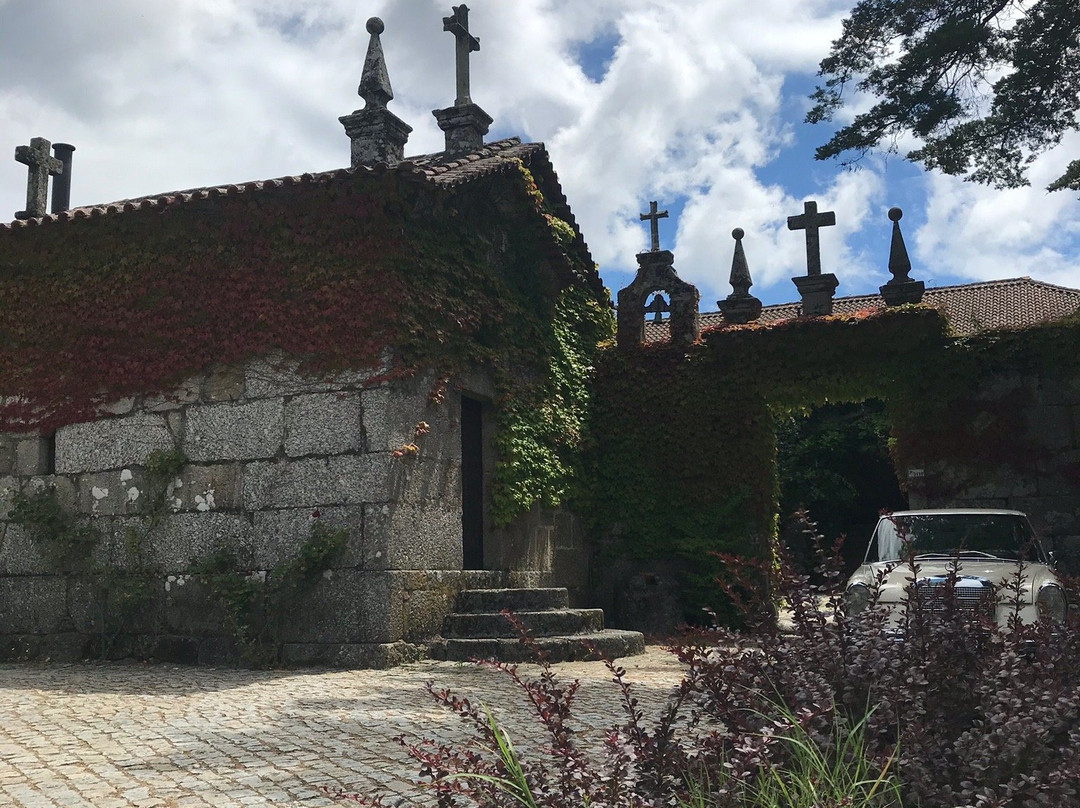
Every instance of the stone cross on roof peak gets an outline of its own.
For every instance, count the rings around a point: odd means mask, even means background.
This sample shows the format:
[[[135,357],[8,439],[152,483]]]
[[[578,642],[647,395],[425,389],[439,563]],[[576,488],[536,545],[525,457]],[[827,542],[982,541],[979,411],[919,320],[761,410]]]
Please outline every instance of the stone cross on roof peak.
[[[44,216],[47,212],[48,180],[50,175],[60,175],[63,170],[63,162],[50,154],[51,142],[44,138],[36,137],[31,139],[29,146],[18,146],[15,150],[15,160],[28,166],[27,200],[26,209],[15,214],[17,219],[30,219]]]
[[[667,210],[662,211],[658,211],[658,203],[651,200],[649,213],[640,213],[640,221],[650,220],[651,251],[655,252],[660,250],[659,234],[658,227],[658,220],[662,218],[668,218],[669,214]]]
[[[804,214],[788,217],[787,224],[789,230],[806,230],[807,276],[821,276],[820,244],[818,231],[822,227],[836,225],[835,212],[818,212],[816,201],[806,201],[804,205]]]
[[[459,6],[452,6],[453,16],[443,18],[443,30],[450,32],[456,37],[456,88],[457,96],[454,105],[460,107],[471,105],[469,62],[469,54],[480,49],[480,40],[469,32],[468,23],[468,6],[463,4]]]

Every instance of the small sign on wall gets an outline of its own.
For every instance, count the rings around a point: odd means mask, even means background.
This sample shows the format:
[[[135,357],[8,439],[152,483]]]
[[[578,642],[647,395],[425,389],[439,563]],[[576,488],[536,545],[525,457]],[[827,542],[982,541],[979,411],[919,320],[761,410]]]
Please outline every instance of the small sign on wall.
[[[908,468],[907,473],[907,479],[910,480],[923,479],[925,476],[925,470],[922,468]]]

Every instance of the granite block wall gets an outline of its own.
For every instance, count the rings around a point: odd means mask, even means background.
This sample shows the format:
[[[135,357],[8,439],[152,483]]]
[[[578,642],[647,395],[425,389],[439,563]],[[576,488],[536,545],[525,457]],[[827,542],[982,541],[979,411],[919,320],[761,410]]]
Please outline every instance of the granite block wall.
[[[976,507],[1013,509],[1027,512],[1037,532],[1052,544],[1063,565],[1071,571],[1080,573],[1080,378],[1034,374],[999,375],[989,379],[971,393],[977,415],[968,423],[960,426],[971,449],[964,457],[953,454],[926,458],[913,475],[910,469],[898,469],[902,480],[906,477],[911,507]]]
[[[538,524],[490,534],[485,547],[487,572],[462,570],[460,395],[490,396],[490,388],[480,376],[454,380],[441,404],[431,401],[432,374],[388,381],[384,367],[313,378],[283,359],[261,359],[242,367],[212,367],[166,394],[112,402],[97,421],[66,426],[49,435],[0,434],[0,659],[131,655],[193,662],[232,661],[241,650],[228,629],[228,617],[190,566],[225,547],[234,554],[242,574],[263,580],[299,552],[315,523],[349,530],[346,548],[280,625],[280,661],[296,664],[383,665],[422,654],[421,642],[436,633],[460,587],[537,584],[551,581],[553,528]],[[100,536],[86,565],[67,570],[30,538],[29,529],[7,518],[16,495],[52,487],[61,506],[95,527]],[[126,594],[124,582],[142,582],[122,620],[103,618],[103,598]],[[183,453],[183,466],[166,481],[155,480],[147,460],[176,449]],[[395,456],[407,444],[417,444],[419,452]]]

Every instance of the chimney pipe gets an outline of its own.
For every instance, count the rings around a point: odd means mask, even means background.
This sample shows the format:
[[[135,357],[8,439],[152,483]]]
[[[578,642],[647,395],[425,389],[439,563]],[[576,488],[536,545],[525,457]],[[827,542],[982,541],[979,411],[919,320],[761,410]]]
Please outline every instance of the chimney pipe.
[[[51,213],[56,214],[69,209],[70,205],[72,154],[75,150],[75,146],[65,143],[54,143],[52,147],[54,157],[62,162],[63,167],[62,172],[53,178]]]

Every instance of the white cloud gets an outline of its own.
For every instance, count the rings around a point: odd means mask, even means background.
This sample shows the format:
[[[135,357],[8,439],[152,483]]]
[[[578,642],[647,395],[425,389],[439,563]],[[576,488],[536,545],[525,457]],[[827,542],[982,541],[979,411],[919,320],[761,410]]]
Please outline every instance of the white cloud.
[[[491,137],[513,134],[547,142],[564,189],[603,272],[634,270],[634,254],[646,246],[647,230],[637,219],[651,198],[684,212],[678,222],[661,223],[664,246],[673,247],[680,274],[701,286],[705,305],[726,294],[734,226],[745,228],[747,253],[759,296],[793,299],[790,277],[805,270],[802,235],[785,230],[786,216],[799,212],[804,194],[837,211],[838,226],[822,231],[823,262],[840,277],[842,294],[884,283],[888,225],[883,214],[891,177],[876,160],[854,175],[809,162],[774,168],[793,142],[792,99],[781,96],[787,78],[813,75],[850,4],[849,0],[540,0],[473,0],[470,21],[482,49],[472,56],[473,99],[496,118]],[[382,40],[396,97],[390,109],[413,127],[407,153],[438,151],[444,139],[429,111],[454,103],[453,39],[441,29],[450,5],[442,0],[372,0],[359,9],[349,0],[184,0],[149,2],[143,0],[0,0],[0,145],[8,154],[0,164],[0,212],[22,209],[26,170],[11,159],[13,149],[35,135],[76,144],[73,203],[87,204],[176,189],[322,170],[347,164],[350,147],[337,118],[363,105],[355,93],[367,45],[366,18],[378,14],[387,24]],[[913,237],[923,263],[973,278],[1027,273],[1066,283],[1078,250],[1074,199],[1066,194],[1048,197],[1037,189],[1005,194],[931,177],[914,184],[930,195],[927,223]],[[578,51],[598,37],[618,42],[601,81],[593,81],[577,61]],[[869,232],[870,255],[860,252]],[[1075,139],[1061,147],[1077,152]]]
[[[915,252],[929,276],[940,271],[968,280],[1027,276],[1068,286],[1080,286],[1080,220],[1075,192],[1046,193],[1045,188],[1080,151],[1080,133],[1070,133],[1060,146],[1037,159],[1030,170],[1031,187],[997,190],[937,174],[928,175],[927,223],[915,235]]]

